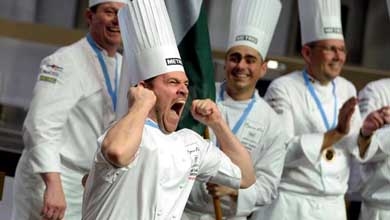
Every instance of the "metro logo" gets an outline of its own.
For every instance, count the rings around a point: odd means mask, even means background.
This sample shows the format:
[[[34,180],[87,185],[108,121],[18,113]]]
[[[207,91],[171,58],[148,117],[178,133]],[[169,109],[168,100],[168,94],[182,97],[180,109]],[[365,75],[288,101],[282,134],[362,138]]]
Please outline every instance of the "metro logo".
[[[182,60],[179,58],[166,58],[166,62],[167,66],[174,65],[181,65],[182,67],[183,63],[182,65]]]
[[[249,41],[255,44],[257,44],[258,40],[256,37],[248,35],[238,35],[237,37],[236,35],[235,41]]]

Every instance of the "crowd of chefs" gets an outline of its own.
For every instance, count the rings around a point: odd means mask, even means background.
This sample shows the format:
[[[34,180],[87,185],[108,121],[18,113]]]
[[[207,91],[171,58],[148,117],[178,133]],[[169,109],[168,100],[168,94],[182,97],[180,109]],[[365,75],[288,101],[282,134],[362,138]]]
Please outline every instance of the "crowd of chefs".
[[[42,60],[32,102],[23,127],[24,151],[16,169],[12,220],[59,219],[71,220],[90,219],[216,219],[214,200],[218,198],[224,219],[319,220],[326,219],[347,220],[345,195],[349,189],[350,173],[358,174],[359,180],[356,190],[361,194],[360,220],[390,220],[390,78],[368,83],[362,91],[357,91],[351,82],[340,76],[347,54],[341,22],[340,0],[298,0],[302,45],[301,54],[305,64],[305,68],[284,75],[272,81],[264,97],[259,96],[255,83],[267,73],[267,54],[283,4],[281,0],[233,0],[225,59],[225,81],[216,83],[216,100],[193,100],[191,111],[193,117],[208,127],[210,140],[205,139],[189,129],[175,131],[189,93],[188,88],[191,78],[185,74],[171,24],[172,19],[187,19],[178,17],[169,18],[164,0],[90,0],[85,15],[89,30],[87,35],[74,44],[61,48]],[[123,40],[123,57],[118,51]]]

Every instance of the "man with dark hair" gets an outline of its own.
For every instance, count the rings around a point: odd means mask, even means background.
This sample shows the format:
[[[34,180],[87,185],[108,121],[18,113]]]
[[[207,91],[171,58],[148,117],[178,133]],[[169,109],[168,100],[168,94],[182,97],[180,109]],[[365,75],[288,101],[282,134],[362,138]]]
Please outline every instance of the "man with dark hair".
[[[103,219],[108,220],[127,220],[180,219],[195,179],[223,184],[235,189],[249,187],[255,180],[252,164],[249,154],[231,131],[215,104],[210,100],[196,100],[192,102],[191,112],[195,119],[213,129],[220,143],[221,150],[191,130],[187,129],[176,130],[180,117],[189,94],[188,83],[166,8],[163,0],[133,0],[119,12],[119,17],[124,45],[125,61],[132,68],[124,69],[121,81],[131,85],[128,96],[128,110],[99,140],[100,147],[97,151],[94,162],[87,180],[83,206],[83,220]]]
[[[198,181],[196,182],[188,200],[182,220],[214,220],[216,215],[213,205],[213,197],[218,196],[221,202],[222,215],[228,220],[246,220],[248,216],[261,207],[268,205],[277,197],[278,187],[283,168],[286,149],[287,138],[283,126],[279,121],[279,117],[274,111],[260,96],[256,86],[257,81],[265,76],[267,69],[266,57],[278,20],[282,5],[279,0],[233,0],[231,10],[230,32],[225,61],[225,81],[216,84],[216,94],[218,107],[232,131],[249,152],[255,169],[256,181],[254,185],[247,189],[233,189],[222,185],[208,184]],[[218,145],[217,137],[210,132],[211,139]]]

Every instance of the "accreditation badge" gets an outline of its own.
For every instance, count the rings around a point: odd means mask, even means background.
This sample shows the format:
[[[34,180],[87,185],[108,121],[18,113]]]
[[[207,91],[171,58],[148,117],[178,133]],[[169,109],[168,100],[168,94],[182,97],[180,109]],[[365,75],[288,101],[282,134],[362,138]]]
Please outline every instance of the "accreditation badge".
[[[331,148],[327,148],[324,152],[323,155],[326,161],[330,162],[334,160],[336,156],[336,153],[333,147],[329,147]]]

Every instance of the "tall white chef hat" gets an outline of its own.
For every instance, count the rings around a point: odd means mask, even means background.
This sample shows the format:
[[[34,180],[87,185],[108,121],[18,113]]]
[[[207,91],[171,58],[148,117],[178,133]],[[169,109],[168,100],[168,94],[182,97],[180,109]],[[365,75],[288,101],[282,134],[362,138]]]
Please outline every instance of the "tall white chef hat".
[[[123,62],[129,63],[133,63],[128,72],[123,72],[123,74],[130,74],[130,83],[136,84],[141,81],[169,72],[180,71],[184,72],[183,66],[167,11],[164,0],[134,0],[129,2],[127,6],[123,7],[119,12],[119,23],[124,47],[125,55]]]
[[[98,4],[102,3],[111,2],[126,3],[128,3],[128,0],[89,0],[89,7],[91,7]]]
[[[266,57],[273,34],[276,27],[282,6],[280,0],[233,0],[231,10],[230,30],[227,50],[235,46],[242,45],[251,47],[259,52],[263,59]]]
[[[298,4],[299,6],[299,12],[301,32],[302,41],[302,45],[315,41],[329,39],[337,39],[344,40],[342,29],[341,18],[341,13],[340,0],[299,0]]]

